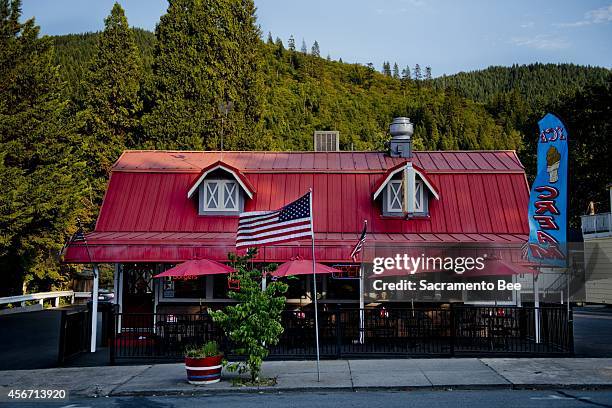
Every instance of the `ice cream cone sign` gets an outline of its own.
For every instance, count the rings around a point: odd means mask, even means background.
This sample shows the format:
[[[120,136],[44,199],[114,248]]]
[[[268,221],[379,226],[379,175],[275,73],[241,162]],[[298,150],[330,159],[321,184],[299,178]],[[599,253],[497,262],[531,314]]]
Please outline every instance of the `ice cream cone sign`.
[[[561,157],[559,151],[552,145],[548,150],[546,155],[547,159],[547,171],[549,175],[549,183],[556,183],[558,180],[558,173]]]

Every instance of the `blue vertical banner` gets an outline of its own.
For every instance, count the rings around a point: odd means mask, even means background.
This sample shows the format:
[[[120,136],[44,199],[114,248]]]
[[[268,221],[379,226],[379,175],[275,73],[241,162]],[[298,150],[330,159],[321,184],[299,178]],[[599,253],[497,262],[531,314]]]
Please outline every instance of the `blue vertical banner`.
[[[562,267],[566,266],[567,250],[567,221],[568,137],[567,130],[559,118],[549,113],[539,121],[539,132],[537,158],[537,175],[531,189],[528,213],[529,219],[530,232],[527,250],[529,260],[544,266],[553,266]]]

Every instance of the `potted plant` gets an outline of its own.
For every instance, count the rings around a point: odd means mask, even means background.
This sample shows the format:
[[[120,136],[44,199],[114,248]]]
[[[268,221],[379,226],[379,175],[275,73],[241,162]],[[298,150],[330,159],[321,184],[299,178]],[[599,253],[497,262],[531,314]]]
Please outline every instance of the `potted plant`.
[[[187,348],[185,355],[185,366],[187,373],[187,378],[189,383],[198,385],[215,383],[220,381],[221,375],[223,355],[220,351],[216,341],[210,341],[199,347]]]

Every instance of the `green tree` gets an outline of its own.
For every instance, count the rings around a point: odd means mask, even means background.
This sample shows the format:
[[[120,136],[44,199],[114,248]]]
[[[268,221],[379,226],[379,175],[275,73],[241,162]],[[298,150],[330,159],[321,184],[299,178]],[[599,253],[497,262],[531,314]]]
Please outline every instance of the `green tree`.
[[[171,0],[166,14],[162,16],[156,30],[157,40],[153,70],[153,104],[151,112],[143,117],[145,139],[141,145],[162,148],[195,149],[220,148],[222,139],[225,147],[231,149],[262,148],[265,141],[261,136],[262,95],[261,58],[262,45],[255,15],[255,7],[252,0]],[[218,106],[231,102],[233,109],[226,115]]]
[[[315,56],[316,57],[320,57],[320,49],[319,44],[315,39],[315,43],[314,41],[311,51],[311,55]]]
[[[406,66],[406,68],[402,70],[402,80],[409,81],[411,78],[411,70],[409,66]]]
[[[293,35],[292,34],[289,38],[288,43],[288,49],[291,51],[295,51],[296,49],[295,44],[295,40]]]
[[[419,64],[416,64],[413,71],[414,75],[414,79],[417,81],[421,81],[422,79],[422,73],[421,68]]]
[[[612,169],[610,136],[612,132],[612,77],[612,73],[604,84],[589,86],[566,99],[559,101],[551,106],[550,110],[555,112],[561,118],[568,130],[570,190],[569,202],[570,224],[576,228],[580,228],[580,220],[579,216],[585,214],[590,201],[594,202],[598,213],[609,211],[609,195],[607,185],[611,182]],[[531,134],[529,140],[532,154],[536,151],[537,141],[537,123],[534,117],[534,130]]]
[[[69,229],[74,227],[75,220],[82,210],[82,164],[79,160],[73,121],[68,115],[68,104],[62,95],[63,84],[53,60],[52,39],[39,37],[39,30],[33,19],[21,22],[21,0],[0,0],[0,180],[2,187],[0,195],[0,270],[5,271],[0,291],[3,295],[18,294],[31,290],[50,289],[56,285],[60,286],[67,277],[61,273],[56,257]]]
[[[261,287],[262,271],[249,267],[250,261],[256,254],[255,250],[250,249],[246,256],[238,257],[234,254],[230,253],[228,257],[236,270],[235,274],[240,283],[240,290],[228,292],[230,298],[236,300],[237,304],[228,306],[222,310],[211,312],[214,321],[222,327],[233,347],[233,353],[246,356],[246,360],[242,362],[232,363],[227,366],[230,371],[237,371],[241,374],[249,371],[252,384],[258,383],[262,361],[269,353],[269,347],[276,345],[283,331],[281,323],[281,314],[284,309],[286,299],[283,295],[288,290],[288,285],[280,281],[270,281],[264,291]],[[265,269],[264,274],[273,270]]]
[[[395,62],[393,66],[393,72],[392,74],[393,78],[398,79],[400,79],[400,75],[399,68],[397,62]]]
[[[138,49],[136,45],[133,32],[129,28],[127,19],[121,6],[115,2],[110,14],[105,20],[105,28],[98,38],[94,55],[87,72],[83,86],[85,91],[84,108],[79,114],[82,125],[81,133],[83,137],[83,154],[89,164],[87,169],[89,181],[92,185],[94,202],[99,205],[103,196],[110,168],[124,149],[136,146],[136,137],[139,127],[142,104],[139,94],[143,71]]]
[[[391,69],[390,64],[388,61],[384,61],[386,62],[383,62],[382,71],[382,73],[386,76],[391,76]]]
[[[303,39],[301,48],[301,52],[304,54],[308,53],[307,52],[307,46],[305,40]]]

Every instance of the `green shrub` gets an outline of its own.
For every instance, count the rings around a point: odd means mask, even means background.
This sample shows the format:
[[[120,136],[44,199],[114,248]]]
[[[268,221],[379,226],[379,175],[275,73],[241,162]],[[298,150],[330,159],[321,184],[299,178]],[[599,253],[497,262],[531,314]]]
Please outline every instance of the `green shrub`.
[[[213,357],[222,354],[219,349],[218,345],[216,341],[210,341],[199,347],[190,347],[186,349],[185,356],[191,358],[198,358]]]
[[[249,371],[251,379],[250,384],[261,384],[259,376],[263,359],[269,355],[269,347],[276,345],[283,330],[281,323],[281,314],[285,306],[285,294],[289,285],[280,281],[270,281],[264,291],[261,287],[262,273],[268,273],[275,269],[276,265],[271,265],[262,271],[252,267],[252,260],[258,251],[250,248],[246,256],[237,256],[232,253],[228,255],[235,269],[235,276],[240,280],[240,289],[236,291],[229,291],[229,297],[238,301],[235,305],[228,306],[223,310],[211,312],[213,319],[224,331],[231,343],[233,354],[245,356],[247,360],[226,364],[228,371],[237,371],[240,375]]]

